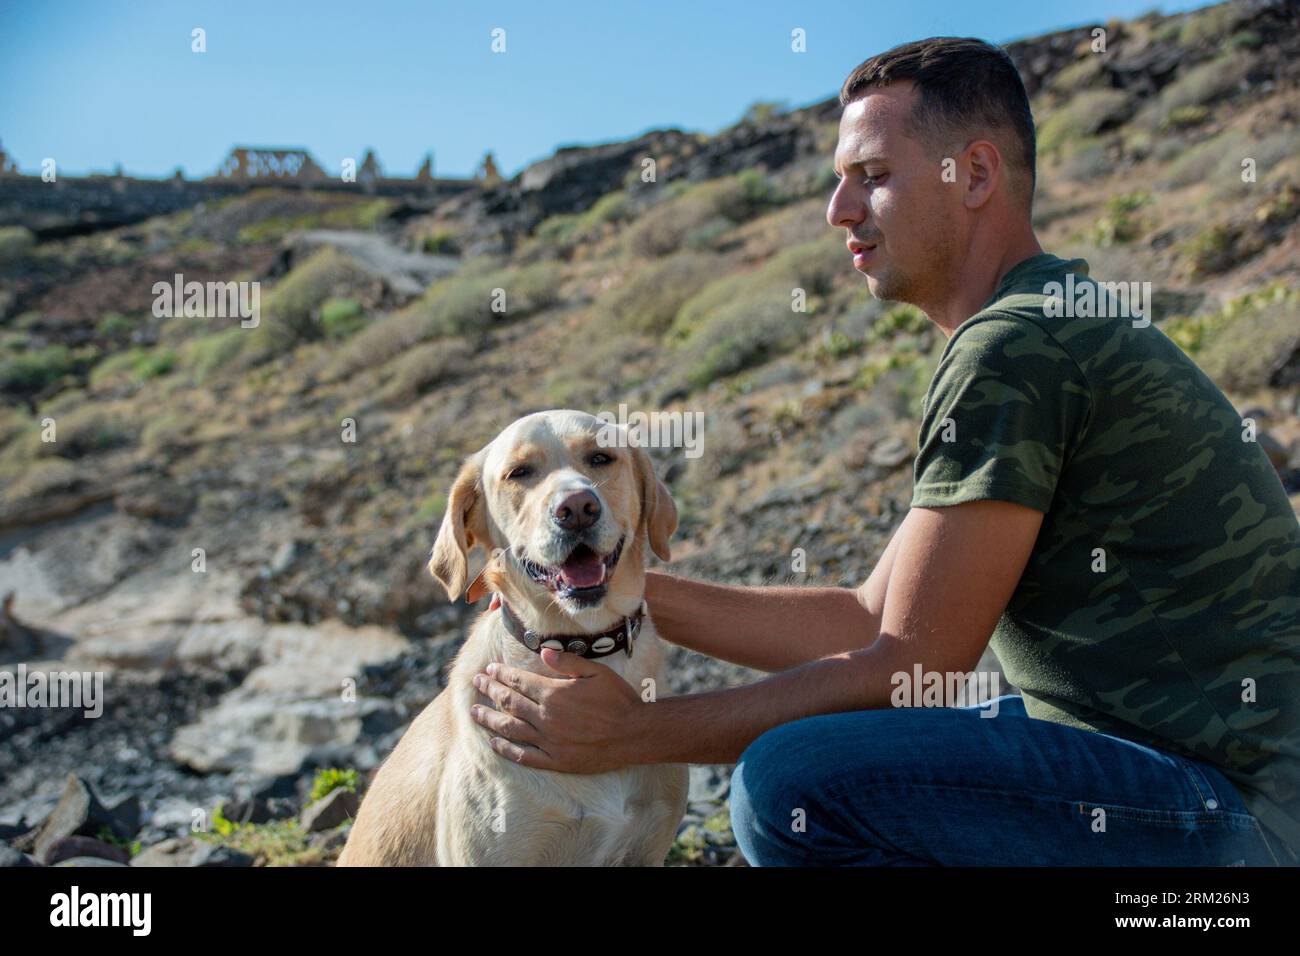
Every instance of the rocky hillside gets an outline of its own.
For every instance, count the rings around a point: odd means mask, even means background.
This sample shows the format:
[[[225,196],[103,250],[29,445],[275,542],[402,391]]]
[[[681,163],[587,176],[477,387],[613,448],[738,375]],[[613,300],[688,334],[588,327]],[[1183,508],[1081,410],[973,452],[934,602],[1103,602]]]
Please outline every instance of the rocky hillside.
[[[268,188],[125,226],[51,238],[22,227],[0,228],[0,598],[0,666],[105,671],[105,711],[97,721],[66,710],[0,710],[0,857],[48,862],[89,855],[175,864],[327,863],[336,855],[352,800],[413,715],[433,696],[476,608],[447,604],[424,567],[458,463],[518,416],[546,407],[703,411],[705,454],[655,453],[680,511],[673,570],[735,583],[855,584],[865,578],[907,505],[920,401],[942,345],[919,312],[874,301],[824,218],[839,107],[831,100],[793,112],[757,103],[739,123],[712,136],[663,129],[626,143],[566,148],[499,186],[468,191],[427,210],[372,196]],[[1097,277],[1151,280],[1160,324],[1261,426],[1261,440],[1300,507],[1300,8],[1294,3],[1229,3],[1192,13],[1083,27],[1010,46],[1033,97],[1041,159],[1035,221],[1046,250],[1088,259]],[[262,317],[255,330],[218,316],[155,318],[153,285],[179,274],[187,281],[259,281]],[[696,767],[675,863],[737,863],[726,820],[727,767]],[[674,693],[741,683],[758,675],[677,649],[670,660]],[[792,288],[807,290],[807,312],[790,310]],[[506,311],[492,311],[493,289],[506,290]],[[792,570],[793,549],[807,553],[806,572]],[[1094,51],[1094,27],[1105,29],[1105,52]]]

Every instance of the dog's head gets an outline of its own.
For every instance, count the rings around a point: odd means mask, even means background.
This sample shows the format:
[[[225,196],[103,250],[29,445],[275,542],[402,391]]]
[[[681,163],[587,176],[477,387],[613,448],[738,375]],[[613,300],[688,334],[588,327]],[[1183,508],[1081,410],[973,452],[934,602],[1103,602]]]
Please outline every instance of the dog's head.
[[[486,589],[483,580],[539,607],[553,607],[574,618],[599,608],[611,595],[639,600],[643,587],[645,541],[662,560],[670,560],[668,540],[677,527],[677,510],[666,487],[658,480],[646,450],[629,445],[626,430],[578,410],[536,412],[518,420],[465,461],[453,485],[428,567],[454,601],[465,591],[470,551],[478,544],[494,552],[494,559],[471,587],[467,599],[476,601]]]

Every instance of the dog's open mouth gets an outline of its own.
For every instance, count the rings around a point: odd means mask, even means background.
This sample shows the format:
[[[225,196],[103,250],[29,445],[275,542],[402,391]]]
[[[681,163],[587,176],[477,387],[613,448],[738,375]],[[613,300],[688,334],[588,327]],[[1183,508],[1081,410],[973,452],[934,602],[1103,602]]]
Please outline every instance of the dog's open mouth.
[[[581,602],[588,600],[597,600],[603,596],[609,575],[621,556],[624,539],[620,539],[614,549],[603,557],[586,544],[579,543],[559,566],[549,567],[541,565],[521,557],[520,562],[531,578],[559,596],[577,599]]]

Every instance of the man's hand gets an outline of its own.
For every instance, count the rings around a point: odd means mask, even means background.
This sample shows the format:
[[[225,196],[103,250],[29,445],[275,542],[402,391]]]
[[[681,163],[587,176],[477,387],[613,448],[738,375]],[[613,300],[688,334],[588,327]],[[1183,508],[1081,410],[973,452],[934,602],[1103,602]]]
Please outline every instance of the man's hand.
[[[495,708],[476,706],[470,716],[492,733],[491,745],[499,753],[525,766],[562,772],[595,773],[617,769],[638,762],[631,752],[631,744],[636,740],[635,719],[645,705],[631,685],[609,667],[568,652],[542,648],[542,659],[549,667],[567,676],[556,678],[493,662],[474,678],[474,686],[493,700]]]

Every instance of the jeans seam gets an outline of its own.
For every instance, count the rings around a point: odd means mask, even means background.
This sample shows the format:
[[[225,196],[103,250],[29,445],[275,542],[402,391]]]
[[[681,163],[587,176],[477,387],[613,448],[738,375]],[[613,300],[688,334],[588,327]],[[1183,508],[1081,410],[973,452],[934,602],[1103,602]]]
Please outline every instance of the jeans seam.
[[[1195,789],[1203,807],[1209,810],[1208,801],[1212,799],[1221,808],[1225,802],[1216,791],[1208,778],[1194,760],[1174,754],[1174,759],[1178,760]],[[1209,797],[1205,796],[1208,791]]]
[[[1281,867],[1282,864],[1262,826],[1257,819],[1252,814],[1252,819],[1255,831],[1268,852],[1274,866]]]
[[[1218,810],[1177,810],[1153,809],[1116,804],[1079,800],[1073,802],[1078,806],[1080,814],[1086,814],[1085,808],[1102,809],[1110,816],[1140,822],[1173,825],[1182,827],[1217,824],[1226,824],[1233,829],[1251,829],[1259,824],[1248,812]]]

